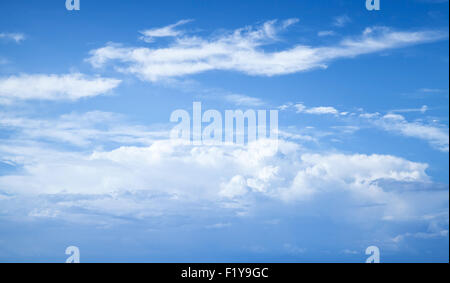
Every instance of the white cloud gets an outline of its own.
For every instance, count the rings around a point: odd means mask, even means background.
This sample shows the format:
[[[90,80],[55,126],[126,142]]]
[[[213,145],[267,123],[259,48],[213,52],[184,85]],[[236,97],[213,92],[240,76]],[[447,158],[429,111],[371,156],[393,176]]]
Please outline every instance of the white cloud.
[[[16,76],[12,76],[0,78],[0,102],[9,103],[19,100],[77,100],[81,98],[97,96],[108,92],[117,87],[121,82],[120,80],[108,78],[96,77],[91,77],[78,73],[59,75],[35,74],[23,74]]]
[[[418,138],[427,141],[430,145],[439,150],[445,152],[449,152],[449,131],[448,126],[427,125],[420,121],[410,122],[403,116],[397,113],[419,112],[424,114],[430,109],[425,105],[420,108],[402,109],[394,110],[384,116],[377,112],[375,113],[362,113],[357,116],[361,119],[357,121],[358,125],[360,121],[369,121],[374,126],[386,131],[408,137]],[[335,115],[337,118],[342,117],[353,117],[357,114],[346,112],[339,112],[336,108],[328,106],[326,108],[325,106],[309,108],[303,104],[295,104],[289,103],[279,107],[279,109],[284,110],[294,107],[298,113],[302,113],[319,115],[328,114]],[[334,126],[333,129],[343,129],[348,133],[353,133],[361,128],[358,126],[348,126],[344,127]]]
[[[134,145],[146,145],[150,144],[157,138],[168,137],[165,131],[158,132],[152,131],[149,128],[141,126],[134,126],[124,123],[122,116],[114,113],[94,111],[81,114],[75,113],[68,114],[52,119],[38,119],[30,117],[26,118],[6,113],[0,113],[0,129],[5,129],[14,132],[14,136],[13,144],[18,144],[23,141],[46,141],[70,144],[71,146],[86,147],[107,142]],[[5,146],[9,143],[4,142]]]
[[[339,111],[333,107],[324,107],[326,106],[307,108],[305,105],[301,104],[296,104],[295,107],[297,109],[297,113],[315,114],[316,115],[330,114],[335,115],[339,114]]]
[[[351,18],[346,15],[342,15],[340,16],[335,18],[333,24],[334,26],[339,27],[343,27],[347,25],[347,24],[351,22]]]
[[[307,250],[303,248],[299,248],[298,246],[286,243],[286,244],[283,245],[283,247],[289,254],[293,255],[297,255],[304,254]]]
[[[229,182],[221,184],[222,191],[221,189],[220,194],[220,195],[229,198],[233,198],[244,195],[248,192],[248,188],[246,179],[242,176],[238,175],[233,177],[232,178]]]
[[[284,28],[284,29],[299,22],[300,20],[296,18],[290,18],[292,19],[288,19],[282,22],[282,28]]]
[[[215,223],[217,224],[209,225],[205,228],[210,229],[221,229],[229,227],[233,226],[232,225],[231,223]]]
[[[293,106],[293,103],[289,102],[289,103],[284,104],[278,107],[278,109],[282,111],[286,111],[287,110]]]
[[[333,154],[329,155],[311,154],[306,154],[301,156],[301,163],[303,168],[297,173],[290,187],[282,192],[282,197],[287,200],[300,198],[301,199],[307,199],[319,193],[329,193],[340,190],[355,193],[362,199],[380,200],[384,198],[385,194],[382,188],[377,185],[376,180],[387,180],[413,182],[421,181],[425,182],[428,178],[425,172],[427,165],[418,163],[410,162],[403,159],[392,156],[380,155],[356,155]]]
[[[279,136],[286,139],[291,140],[291,139],[300,141],[313,142],[317,143],[318,141],[318,139],[314,137],[308,135],[298,134],[290,132],[279,130],[278,133]]]
[[[448,228],[449,224],[449,217],[448,210],[444,212],[431,215],[426,215],[422,217],[422,221],[428,224],[428,229],[424,232],[425,231],[415,232],[410,232],[398,235],[391,240],[394,242],[399,243],[408,239],[408,238],[425,239],[442,238],[446,238],[449,236],[449,232]]]
[[[348,37],[333,45],[327,46],[315,46],[297,45],[281,51],[266,51],[263,47],[277,42],[279,33],[296,21],[288,20],[283,22],[269,21],[258,27],[249,27],[236,30],[234,32],[209,38],[203,38],[198,36],[190,37],[176,37],[173,43],[166,47],[160,48],[126,47],[116,44],[110,44],[90,52],[91,57],[87,59],[94,67],[101,67],[110,62],[121,63],[114,66],[118,71],[136,75],[143,80],[155,82],[164,79],[196,74],[213,70],[236,71],[255,76],[271,76],[289,74],[319,68],[326,68],[331,61],[342,58],[353,58],[360,55],[369,54],[391,49],[443,39],[449,37],[446,33],[431,31],[396,31],[382,27],[367,28],[362,35],[355,37]]]
[[[178,22],[177,23],[160,28],[150,29],[143,31],[140,32],[143,36],[139,38],[144,41],[149,43],[154,41],[156,39],[154,38],[167,37],[174,37],[182,35],[184,33],[181,31],[177,31],[175,28],[181,25],[187,24],[188,23],[193,21],[191,20],[182,20]]]
[[[447,91],[443,89],[427,88],[423,88],[419,90],[420,92],[429,93],[440,93],[445,92]]]
[[[14,42],[19,43],[25,40],[25,35],[21,33],[0,33],[0,39],[6,39],[16,41]]]
[[[268,141],[259,141],[244,147],[240,146],[213,147],[187,145],[181,141],[159,140],[146,147],[124,146],[110,151],[98,149],[91,153],[56,151],[36,144],[30,145],[4,144],[0,146],[1,159],[22,166],[22,172],[0,177],[0,189],[8,195],[69,195],[75,197],[59,202],[52,210],[62,211],[76,207],[114,215],[127,215],[136,217],[158,213],[171,213],[190,203],[215,206],[242,211],[258,196],[290,202],[300,201],[307,202],[319,200],[333,196],[345,199],[349,198],[356,204],[387,203],[379,215],[380,219],[388,215],[395,218],[409,217],[415,211],[401,195],[391,191],[378,180],[386,180],[418,183],[430,181],[426,173],[427,165],[408,161],[394,156],[383,155],[335,154],[304,154],[297,144],[280,140],[279,151],[274,151]]]
[[[342,253],[351,255],[355,255],[360,254],[360,252],[353,250],[346,249],[342,251]]]
[[[394,133],[398,133],[408,137],[412,137],[422,139],[427,141],[433,146],[437,148],[442,151],[447,152],[449,151],[449,132],[448,128],[439,128],[434,126],[426,125],[422,124],[418,122],[408,122],[402,115],[394,114],[388,114],[378,119],[372,120],[373,123],[383,129]]]
[[[379,117],[381,114],[377,112],[378,113],[363,113],[359,115],[359,117],[369,119]]]
[[[429,109],[430,108],[426,105],[424,105],[420,108],[415,108],[401,109],[397,109],[390,111],[393,113],[404,113],[415,112],[419,112],[423,114],[425,114]]]
[[[332,36],[336,34],[334,31],[319,31],[318,34],[319,37]]]
[[[405,238],[409,238],[409,237],[422,239],[426,239],[444,237],[442,238],[448,237],[449,233],[449,231],[447,230],[443,230],[438,232],[432,233],[426,233],[422,232],[412,233],[407,233],[400,235],[399,235],[392,239],[393,242],[398,243],[405,240]]]
[[[338,114],[338,112],[335,108],[331,107],[315,107],[313,108],[312,108],[305,110],[306,113],[311,114]]]
[[[244,95],[232,94],[228,94],[230,95],[225,95],[225,100],[235,104],[235,105],[240,106],[255,106],[253,107],[264,105],[264,103],[261,99]]]
[[[0,175],[0,214],[4,217],[13,217],[16,221],[40,218],[62,219],[66,222],[104,224],[111,224],[183,215],[189,218],[208,217],[214,220],[202,224],[203,228],[224,228],[236,221],[235,217],[260,217],[266,213],[270,218],[283,217],[283,210],[293,208],[297,215],[320,215],[338,222],[370,223],[376,226],[387,221],[395,223],[438,213],[443,210],[442,205],[448,204],[448,190],[436,190],[426,172],[427,164],[414,162],[390,155],[368,155],[331,152],[310,152],[299,144],[280,139],[277,152],[272,145],[273,141],[263,140],[244,146],[193,146],[177,140],[167,140],[167,136],[144,127],[128,124],[120,115],[95,111],[82,114],[73,113],[51,120],[15,117],[18,115],[0,115],[0,127],[8,130],[8,138],[0,138],[0,161],[21,169]],[[396,232],[385,236],[390,240],[398,234],[411,231]],[[444,224],[442,230],[448,229]]]

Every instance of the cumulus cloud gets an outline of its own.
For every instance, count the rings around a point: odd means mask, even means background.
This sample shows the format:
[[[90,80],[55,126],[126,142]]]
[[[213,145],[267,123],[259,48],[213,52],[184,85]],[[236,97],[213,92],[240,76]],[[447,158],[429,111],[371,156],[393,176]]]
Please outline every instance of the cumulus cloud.
[[[35,74],[23,74],[0,78],[0,102],[9,103],[20,100],[77,100],[83,98],[97,96],[108,92],[119,86],[122,80],[108,78],[96,77],[91,77],[78,73],[59,75]]]
[[[25,35],[21,33],[0,33],[0,39],[12,40],[16,42],[17,43],[19,43],[25,40]]]
[[[358,56],[411,45],[435,41],[449,37],[446,33],[434,31],[397,31],[384,27],[376,27],[368,28],[359,36],[345,38],[333,45],[325,46],[316,46],[298,45],[279,51],[268,51],[263,48],[279,41],[279,34],[297,21],[289,20],[281,22],[273,20],[265,23],[260,26],[237,29],[233,32],[207,38],[196,36],[176,36],[173,43],[161,48],[131,47],[125,47],[119,44],[110,43],[103,47],[90,51],[91,56],[86,60],[96,67],[101,67],[108,63],[115,63],[116,70],[125,73],[133,74],[144,80],[155,82],[164,79],[191,75],[214,70],[235,71],[256,76],[271,76],[289,74],[319,68],[326,68],[331,61],[343,58],[352,58]]]
[[[424,182],[428,179],[426,172],[427,165],[418,163],[410,162],[403,159],[392,156],[374,155],[369,156],[356,154],[352,155],[334,154],[328,155],[306,154],[301,157],[303,168],[298,172],[289,188],[281,193],[284,199],[299,198],[301,199],[310,197],[318,193],[329,193],[333,191],[340,190],[348,191],[357,194],[359,198],[363,199],[382,200],[384,192],[382,188],[375,181],[384,180],[415,182],[419,181]]]
[[[0,175],[0,215],[16,221],[34,219],[55,221],[63,218],[64,222],[113,226],[118,223],[145,221],[147,227],[149,223],[162,222],[177,217],[177,223],[182,223],[181,214],[191,226],[193,219],[210,219],[207,223],[199,221],[206,228],[233,227],[241,219],[253,216],[287,219],[286,210],[292,209],[293,213],[307,217],[320,214],[323,219],[333,218],[336,223],[358,222],[369,230],[387,226],[386,222],[395,224],[399,221],[435,221],[423,219],[423,215],[435,215],[448,208],[448,187],[435,189],[436,185],[427,174],[427,164],[408,160],[392,155],[372,155],[306,150],[301,139],[284,139],[289,133],[280,136],[277,150],[273,140],[260,140],[246,145],[208,146],[195,146],[179,140],[171,140],[165,135],[148,128],[131,124],[120,115],[96,111],[81,114],[73,113],[49,120],[17,117],[17,114],[0,114],[0,128],[7,130],[8,137],[0,137],[0,163],[15,168]],[[391,242],[399,234],[416,233],[411,230],[399,230],[384,237]],[[441,231],[449,229],[444,222]]]
[[[289,202],[301,201],[308,202],[327,198],[331,195],[352,199],[354,204],[385,203],[385,208],[380,213],[379,218],[388,216],[398,218],[409,217],[414,210],[401,195],[391,191],[379,181],[386,180],[416,183],[430,182],[426,172],[427,165],[388,155],[331,154],[327,153],[315,154],[303,153],[297,144],[281,140],[277,152],[270,144],[271,140],[260,140],[246,146],[191,146],[182,141],[161,139],[148,146],[124,146],[111,150],[96,150],[92,153],[55,151],[37,147],[10,144],[0,146],[3,160],[24,167],[20,174],[0,176],[0,190],[6,195],[73,196],[65,199],[52,209],[59,211],[75,207],[109,214],[134,216],[158,213],[174,213],[181,203],[196,203],[203,206],[208,204],[236,211],[244,211],[254,198],[262,197]],[[153,203],[157,199],[159,205],[146,207],[149,203]]]

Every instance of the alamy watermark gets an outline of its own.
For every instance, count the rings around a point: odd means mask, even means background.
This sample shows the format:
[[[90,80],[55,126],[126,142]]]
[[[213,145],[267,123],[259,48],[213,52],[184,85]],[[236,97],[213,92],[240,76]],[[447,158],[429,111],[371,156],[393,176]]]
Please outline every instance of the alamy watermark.
[[[70,11],[75,10],[80,10],[80,0],[66,0],[66,9]]]
[[[66,263],[80,263],[80,251],[78,247],[74,246],[70,246],[66,248],[65,254],[70,256],[67,258]]]
[[[170,117],[170,122],[174,123],[178,123],[172,130],[170,135],[172,139],[183,140],[193,145],[244,145],[249,144],[258,140],[270,140],[275,142],[271,145],[277,146],[278,142],[278,110],[257,110],[249,109],[244,112],[243,110],[226,110],[224,116],[220,111],[214,110],[208,110],[202,113],[202,106],[201,102],[193,102],[192,116],[187,110],[177,110],[173,112]]]
[[[370,257],[366,259],[366,263],[373,263],[377,264],[381,262],[380,253],[380,249],[376,246],[371,246],[366,249],[365,253]],[[71,257],[67,258],[66,263],[80,263],[80,250],[78,247],[74,246],[70,246],[66,248],[65,254],[70,256]]]
[[[371,246],[366,249],[366,255],[368,255],[371,257],[367,258],[366,263],[380,263],[381,261],[380,255],[380,251],[378,247],[374,246]]]
[[[380,1],[381,0],[366,0],[366,9],[370,11],[377,10],[377,11],[381,9],[380,6],[381,6]],[[74,10],[80,10],[80,0],[66,0],[66,9],[71,11]]]
[[[371,11],[375,10],[377,11],[381,9],[380,5],[380,0],[366,0],[366,6],[367,10]]]

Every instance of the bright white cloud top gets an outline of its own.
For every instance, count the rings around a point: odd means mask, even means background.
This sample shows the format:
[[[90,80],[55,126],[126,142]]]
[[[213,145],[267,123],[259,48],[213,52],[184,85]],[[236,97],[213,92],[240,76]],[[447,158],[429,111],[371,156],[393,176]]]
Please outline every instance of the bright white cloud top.
[[[20,175],[0,177],[0,186],[7,189],[4,193],[49,196],[58,194],[108,197],[128,193],[141,197],[123,199],[119,197],[112,201],[86,200],[65,202],[51,208],[57,215],[62,214],[70,217],[64,206],[76,207],[120,215],[140,217],[146,214],[161,213],[172,213],[174,208],[185,203],[216,205],[243,214],[259,195],[288,202],[320,202],[322,198],[341,195],[335,202],[349,201],[355,204],[386,203],[378,218],[402,219],[417,215],[418,206],[409,202],[409,197],[403,189],[393,191],[389,182],[409,184],[412,188],[430,183],[426,170],[429,165],[409,161],[394,156],[326,153],[318,154],[303,153],[299,144],[281,140],[278,152],[268,145],[271,141],[262,140],[244,147],[240,146],[217,147],[203,146],[190,146],[180,141],[162,140],[152,142],[149,147],[124,146],[111,151],[97,151],[87,155],[41,149],[27,145],[5,145],[0,147],[3,156],[16,156],[8,162],[24,162],[25,173]],[[152,198],[146,199],[142,195],[159,195],[157,209],[153,206],[144,207],[145,202],[153,202]]]

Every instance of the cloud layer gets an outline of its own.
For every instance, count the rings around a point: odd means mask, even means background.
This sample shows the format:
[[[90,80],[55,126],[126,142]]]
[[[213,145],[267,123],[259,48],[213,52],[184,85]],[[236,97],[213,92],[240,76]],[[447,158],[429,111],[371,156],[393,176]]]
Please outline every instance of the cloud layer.
[[[283,219],[289,219],[286,210],[293,209],[296,215],[323,221],[329,223],[330,219],[339,224],[356,223],[364,232],[401,223],[424,223],[434,229],[429,231],[402,229],[398,232],[387,229],[384,235],[377,235],[377,240],[396,245],[407,239],[418,237],[447,237],[448,187],[434,183],[427,173],[428,164],[408,160],[393,155],[346,153],[324,151],[316,152],[306,149],[302,143],[280,138],[277,151],[270,140],[260,140],[245,146],[194,146],[178,140],[167,139],[168,131],[153,132],[148,128],[126,123],[121,115],[96,111],[80,114],[72,113],[49,121],[4,114],[0,116],[0,127],[7,130],[9,136],[0,143],[0,164],[7,164],[15,170],[0,175],[0,216],[17,221],[31,220],[52,221],[110,227],[117,223],[151,223],[166,230],[172,217],[181,225],[204,223],[206,230],[229,229],[241,219],[255,217],[272,219],[270,226],[277,227],[280,221],[273,220],[274,214]]]
[[[371,155],[304,152],[298,144],[280,140],[279,151],[274,150],[270,140],[260,140],[247,146],[231,146],[219,147],[187,145],[182,141],[160,139],[149,146],[123,146],[109,151],[97,150],[91,153],[81,153],[49,150],[37,143],[0,146],[4,162],[23,167],[22,173],[0,177],[0,189],[4,195],[59,195],[112,197],[112,201],[105,203],[96,199],[70,202],[80,208],[118,215],[134,213],[155,213],[152,207],[144,208],[138,199],[118,197],[123,194],[161,196],[158,207],[168,213],[180,203],[214,204],[238,212],[245,212],[247,206],[252,204],[253,200],[261,197],[288,202],[314,202],[333,197],[361,205],[384,203],[384,207],[378,218],[402,219],[414,216],[416,208],[403,199],[401,192],[392,191],[391,183],[402,182],[416,186],[431,182],[426,173],[427,165],[388,155]]]

